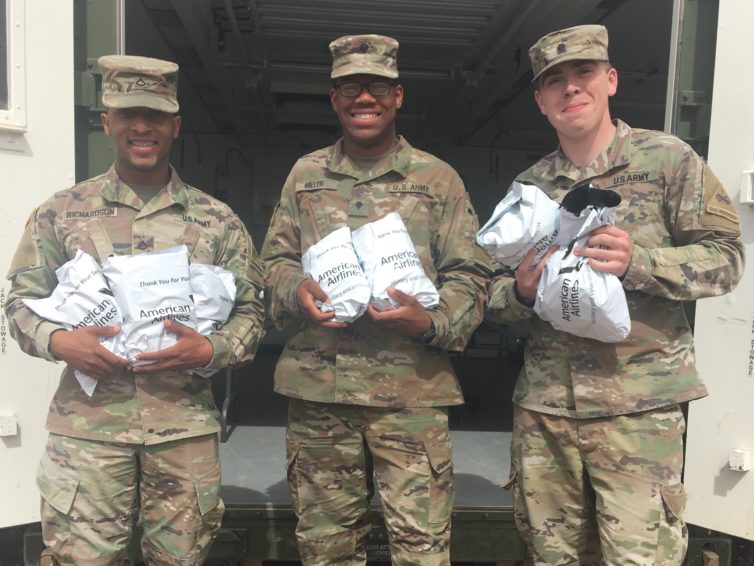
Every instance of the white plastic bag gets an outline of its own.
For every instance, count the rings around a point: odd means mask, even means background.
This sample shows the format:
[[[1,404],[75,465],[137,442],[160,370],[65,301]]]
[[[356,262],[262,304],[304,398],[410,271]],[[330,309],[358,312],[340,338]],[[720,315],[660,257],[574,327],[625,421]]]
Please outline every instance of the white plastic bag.
[[[615,223],[615,208],[589,204],[577,215],[562,207],[560,215],[560,233],[557,239],[559,247],[546,263],[538,287],[534,308],[539,317],[549,322],[556,329],[583,337],[610,343],[622,341],[630,334],[631,324],[625,292],[620,281],[615,275],[592,269],[587,258],[574,256],[572,250],[575,244],[584,248],[592,230],[598,227]],[[603,195],[589,199],[593,202],[602,199]],[[583,187],[588,191],[600,190]],[[571,196],[580,197],[575,191]],[[575,211],[580,207],[570,208]],[[564,205],[568,204],[564,198]]]
[[[302,267],[304,272],[320,285],[330,299],[330,303],[318,303],[319,308],[324,312],[335,311],[335,316],[331,320],[335,322],[351,322],[357,319],[366,311],[369,301],[370,289],[353,246],[350,228],[342,227],[332,232],[310,247],[302,256]]]
[[[58,282],[50,297],[41,299],[23,299],[24,304],[41,317],[62,325],[68,330],[88,326],[117,326],[123,323],[121,312],[95,259],[79,249],[74,257],[56,270]],[[104,348],[117,355],[124,356],[121,333],[114,336],[100,338],[100,342]],[[86,394],[91,397],[98,381],[75,369],[75,376]]]
[[[491,257],[506,267],[515,269],[532,249],[536,248],[537,252],[533,265],[537,263],[549,249],[558,233],[558,217],[559,205],[551,199],[540,189],[534,185],[514,181],[509,192],[496,207],[491,218],[478,232],[477,241]]]
[[[367,224],[353,232],[354,247],[371,289],[370,303],[379,311],[389,310],[399,306],[387,293],[388,288],[392,287],[414,297],[427,309],[436,307],[439,303],[439,293],[425,272],[406,227],[398,213],[390,213],[381,219]]]
[[[205,335],[220,329],[227,320],[235,303],[236,294],[235,277],[234,273],[217,266],[209,264],[189,264],[190,280],[197,322],[197,330],[200,334]]]
[[[103,266],[103,272],[123,313],[123,328],[125,355],[134,366],[152,363],[135,359],[139,353],[158,351],[174,345],[177,340],[175,334],[165,331],[163,321],[169,318],[193,329],[197,328],[195,309],[191,294],[188,260],[188,251],[185,245],[159,251],[133,255],[110,256]]]
[[[210,264],[189,264],[190,281],[195,307],[197,322],[197,331],[203,336],[221,328],[227,320],[235,303],[236,294],[235,273]],[[217,369],[201,368],[189,370],[189,372],[202,377],[209,377],[218,371]]]

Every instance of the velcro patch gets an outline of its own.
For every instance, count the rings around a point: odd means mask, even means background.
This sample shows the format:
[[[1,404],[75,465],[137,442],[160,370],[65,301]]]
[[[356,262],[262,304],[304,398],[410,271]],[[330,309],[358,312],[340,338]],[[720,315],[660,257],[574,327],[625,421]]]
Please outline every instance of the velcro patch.
[[[425,184],[413,183],[394,183],[387,186],[386,191],[392,193],[414,193],[429,194],[432,190],[431,186]]]
[[[622,171],[609,177],[607,176],[600,179],[599,186],[601,188],[607,188],[630,183],[644,183],[656,181],[658,178],[658,171]]]
[[[66,210],[63,216],[63,220],[75,220],[105,217],[113,217],[117,216],[117,207],[105,207],[91,210]]]
[[[295,192],[321,190],[333,190],[337,188],[337,181],[332,179],[321,179],[317,180],[313,180],[295,183]]]
[[[724,193],[718,190],[706,204],[705,209],[705,213],[724,218],[739,225],[740,221],[738,213],[735,207],[728,196]],[[708,224],[703,217],[702,222],[705,225],[709,225]]]

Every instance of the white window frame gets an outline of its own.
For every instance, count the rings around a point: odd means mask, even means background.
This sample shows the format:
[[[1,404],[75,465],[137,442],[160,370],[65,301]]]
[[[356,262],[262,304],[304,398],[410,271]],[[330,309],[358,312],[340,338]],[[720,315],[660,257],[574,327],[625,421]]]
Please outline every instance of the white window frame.
[[[23,131],[27,130],[26,113],[26,72],[25,39],[26,32],[25,21],[24,0],[6,0],[7,67],[8,93],[8,109],[0,109],[0,130]]]

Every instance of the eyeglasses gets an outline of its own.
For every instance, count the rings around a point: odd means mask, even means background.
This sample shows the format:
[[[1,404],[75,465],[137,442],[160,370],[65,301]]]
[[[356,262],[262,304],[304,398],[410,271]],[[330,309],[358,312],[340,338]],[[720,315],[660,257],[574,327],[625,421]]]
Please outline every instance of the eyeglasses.
[[[371,96],[383,96],[388,94],[394,85],[392,82],[382,81],[377,81],[368,83],[348,82],[337,84],[334,87],[342,96],[351,98],[359,96],[365,88]]]

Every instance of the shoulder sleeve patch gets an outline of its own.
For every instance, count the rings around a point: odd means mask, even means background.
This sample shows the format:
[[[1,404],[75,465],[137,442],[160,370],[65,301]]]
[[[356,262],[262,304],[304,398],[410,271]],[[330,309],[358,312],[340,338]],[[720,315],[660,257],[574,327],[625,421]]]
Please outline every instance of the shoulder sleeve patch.
[[[706,228],[736,233],[740,233],[740,220],[737,209],[723,186],[705,163],[703,175],[704,190],[699,215],[699,224]]]

